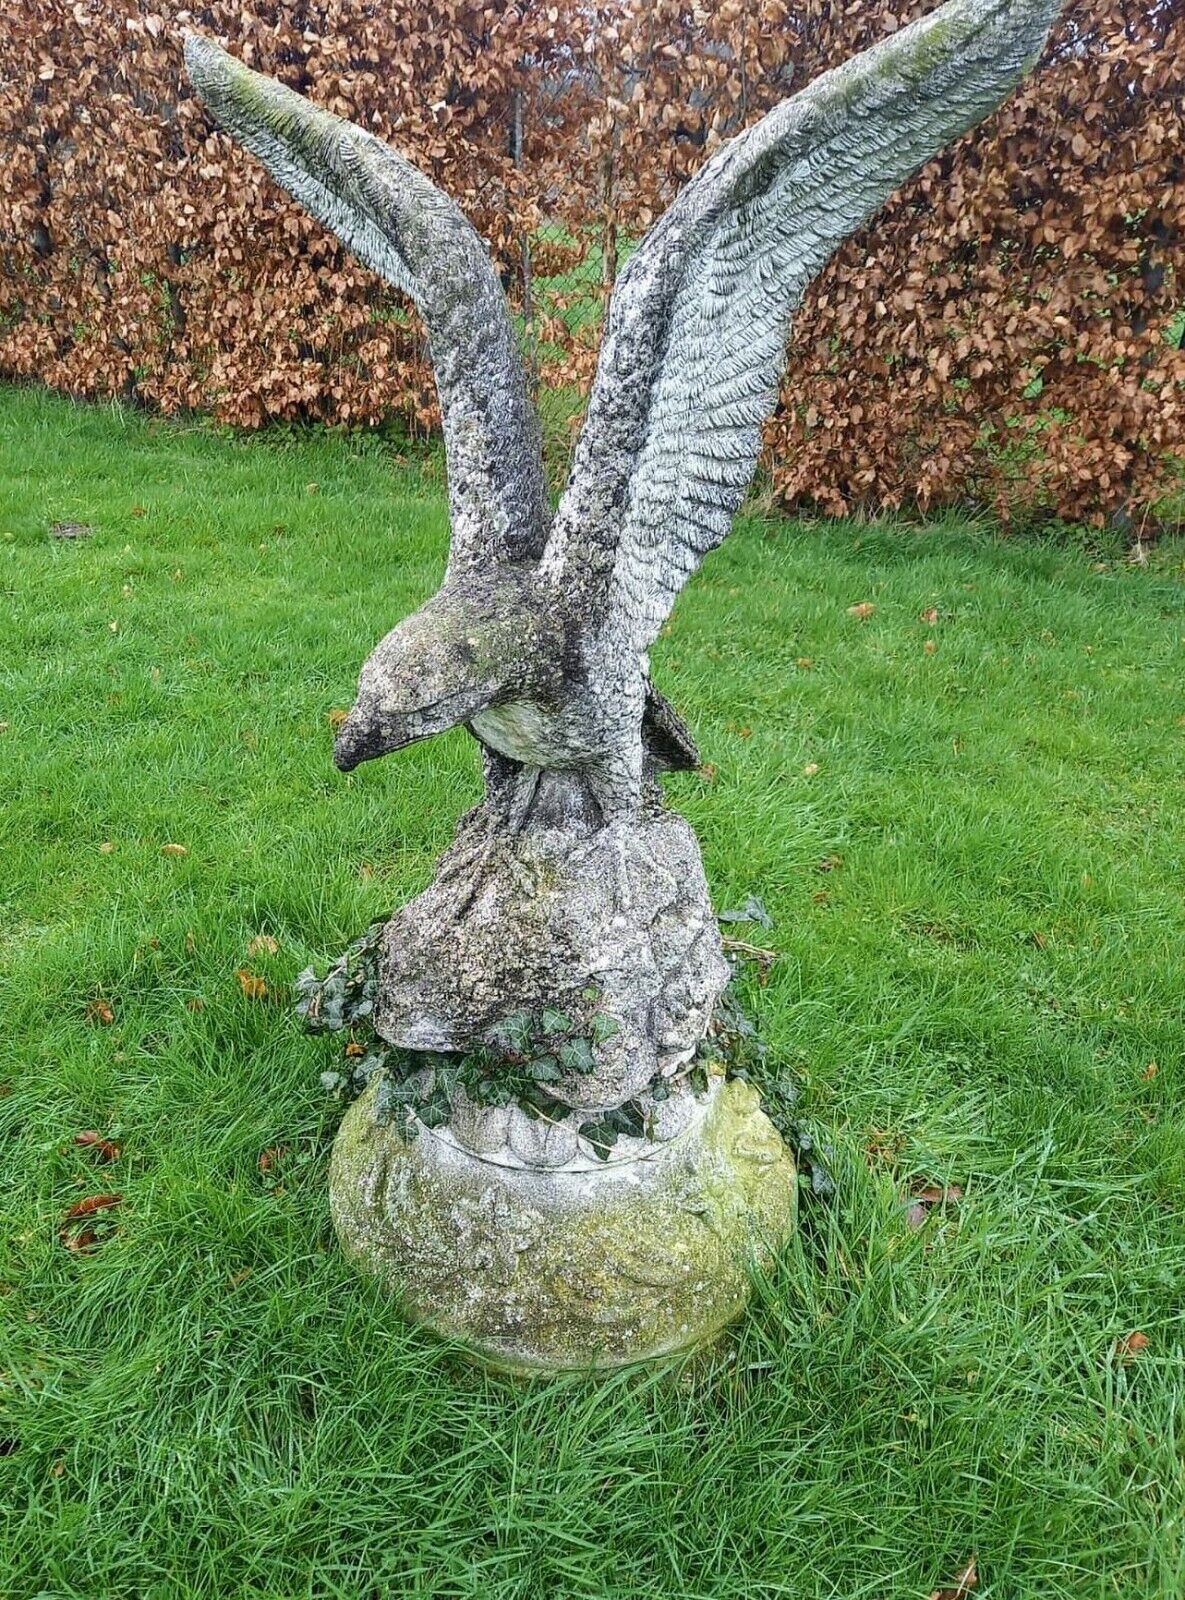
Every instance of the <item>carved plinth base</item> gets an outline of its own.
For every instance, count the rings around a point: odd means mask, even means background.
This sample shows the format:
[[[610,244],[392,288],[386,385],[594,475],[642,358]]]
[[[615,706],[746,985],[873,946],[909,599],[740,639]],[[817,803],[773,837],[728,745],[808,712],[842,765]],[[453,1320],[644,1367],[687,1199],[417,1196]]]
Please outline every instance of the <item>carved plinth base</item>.
[[[612,1367],[689,1350],[711,1339],[741,1312],[748,1297],[751,1263],[765,1262],[792,1227],[795,1196],[794,1162],[749,1085],[735,1081],[716,1085],[696,1103],[696,1113],[671,1140],[608,1162],[578,1160],[547,1170],[483,1156],[463,1147],[447,1127],[405,1136],[400,1124],[376,1120],[376,1085],[351,1106],[336,1139],[330,1177],[332,1212],[341,1245],[362,1270],[378,1275],[410,1318],[469,1345],[475,1354],[502,1368],[525,1372]]]

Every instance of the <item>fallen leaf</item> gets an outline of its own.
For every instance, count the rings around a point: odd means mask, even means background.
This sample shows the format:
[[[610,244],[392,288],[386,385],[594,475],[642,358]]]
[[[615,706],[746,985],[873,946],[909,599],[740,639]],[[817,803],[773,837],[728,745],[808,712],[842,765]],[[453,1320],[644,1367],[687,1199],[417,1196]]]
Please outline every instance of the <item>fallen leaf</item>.
[[[924,653],[931,657],[936,651],[936,642],[932,639],[926,639],[924,646]]]
[[[115,1208],[122,1203],[123,1195],[115,1193],[103,1193],[85,1197],[74,1204],[65,1213],[64,1220],[68,1221],[91,1216],[103,1211]]]
[[[187,1009],[195,1013],[203,1012],[205,1008],[205,1001],[200,997],[194,996],[187,999],[185,1003]]]
[[[99,852],[103,854],[110,854],[114,852],[116,847],[113,841],[108,840],[101,843],[99,847]]]
[[[114,1010],[109,1002],[102,998],[93,1000],[87,1005],[85,1014],[88,1021],[105,1026],[110,1025],[114,1022],[115,1018]]]
[[[708,783],[714,782],[717,771],[716,764],[708,762],[701,765],[698,770],[699,775]]]
[[[258,1166],[260,1171],[265,1172],[280,1164],[289,1153],[289,1147],[282,1145],[277,1145],[263,1149],[258,1158]]]
[[[340,709],[333,709],[327,715],[327,721],[331,729],[336,730],[340,728],[344,723],[349,715],[348,711]]]
[[[306,493],[311,494],[318,494],[320,485],[314,482],[306,483]]]
[[[749,739],[752,735],[752,728],[748,726],[743,726],[738,730],[739,736],[743,739]]]
[[[135,518],[142,518],[146,513],[146,508],[141,505],[136,505],[131,508],[131,516]]]
[[[803,768],[803,775],[810,777],[816,775],[820,769],[819,764],[814,762],[809,762]]]
[[[905,1212],[905,1220],[908,1227],[916,1230],[924,1225],[932,1209],[943,1205],[956,1203],[963,1198],[963,1191],[961,1187],[953,1185],[945,1187],[929,1184],[916,1191],[912,1196]]]
[[[758,924],[767,929],[774,928],[774,922],[761,898],[755,895],[749,895],[742,907],[722,910],[718,914],[717,920],[721,923],[740,923],[749,922]]]
[[[166,843],[160,847],[160,855],[173,858],[180,858],[188,855],[188,848],[178,843]]]
[[[352,1041],[347,1044],[344,1052],[346,1057],[352,1059],[363,1057],[366,1053],[366,1047],[356,1041]]]
[[[244,1267],[231,1275],[230,1282],[233,1287],[238,1287],[250,1277],[253,1270],[249,1267]]]
[[[267,998],[268,990],[264,979],[252,973],[247,969],[239,968],[236,974],[241,990],[246,998],[253,1001],[261,1001]]]
[[[92,526],[84,523],[73,521],[60,521],[52,523],[50,531],[52,537],[59,539],[77,539],[89,537],[93,534],[94,530]]]
[[[832,854],[823,858],[816,863],[815,870],[821,873],[826,873],[840,869],[843,865],[843,857],[838,854]]]
[[[933,624],[937,622],[939,617],[939,613],[936,607],[930,607],[920,612],[918,616],[918,620],[928,624]]]
[[[1114,1350],[1117,1357],[1125,1363],[1146,1349],[1150,1342],[1148,1336],[1141,1331],[1134,1331],[1116,1340]]]
[[[1158,1063],[1155,1061],[1151,1061],[1140,1074],[1143,1081],[1150,1081],[1156,1077],[1158,1073]]]
[[[256,957],[262,954],[276,954],[279,948],[277,940],[273,936],[265,934],[261,934],[252,938],[247,945],[247,952],[249,956]]]
[[[0,734],[8,731],[10,727],[10,723],[7,721],[0,721]]]
[[[847,614],[861,621],[865,621],[874,614],[875,607],[873,603],[865,601],[858,603],[847,608]]]
[[[978,1585],[977,1559],[973,1554],[962,1570],[950,1585],[942,1586],[932,1591],[929,1600],[965,1600]]]
[[[116,634],[119,630],[119,625],[118,621],[113,619],[108,624],[109,631]]]
[[[805,657],[799,657],[796,662],[796,666],[801,670],[812,670],[815,664],[813,658]]]
[[[113,1162],[120,1159],[122,1152],[118,1143],[104,1137],[94,1130],[86,1130],[75,1134],[73,1142],[76,1146],[93,1149],[98,1159],[104,1162]]]

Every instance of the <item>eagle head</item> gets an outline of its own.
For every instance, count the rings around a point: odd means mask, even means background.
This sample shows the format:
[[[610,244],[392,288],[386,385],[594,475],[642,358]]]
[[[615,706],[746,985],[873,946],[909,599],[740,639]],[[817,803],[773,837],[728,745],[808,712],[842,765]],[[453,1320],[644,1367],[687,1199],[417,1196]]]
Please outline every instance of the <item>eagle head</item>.
[[[356,701],[337,733],[334,750],[334,761],[342,772],[470,720],[491,703],[503,686],[504,674],[489,643],[483,617],[443,591],[419,611],[403,621],[382,640],[362,667]]]

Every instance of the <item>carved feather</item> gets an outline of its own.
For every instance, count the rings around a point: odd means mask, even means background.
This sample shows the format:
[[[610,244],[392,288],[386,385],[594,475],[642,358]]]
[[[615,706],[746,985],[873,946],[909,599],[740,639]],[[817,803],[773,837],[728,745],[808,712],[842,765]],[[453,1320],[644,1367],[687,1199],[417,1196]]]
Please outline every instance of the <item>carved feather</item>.
[[[450,574],[496,562],[539,557],[544,546],[549,518],[537,419],[530,401],[510,311],[486,247],[458,207],[410,163],[368,132],[319,108],[275,80],[252,71],[208,39],[186,36],[185,56],[189,79],[217,121],[260,159],[276,179],[366,265],[413,300],[427,329],[441,407],[447,460],[452,536]]]
[[[626,264],[611,303],[588,415],[543,561],[543,571],[586,606],[591,636],[627,654],[644,651],[654,639],[687,578],[728,532],[757,462],[762,424],[776,403],[790,321],[808,283],[838,247],[917,167],[996,107],[1039,53],[1060,0],[954,0],[818,79],[721,149],[690,182]]]

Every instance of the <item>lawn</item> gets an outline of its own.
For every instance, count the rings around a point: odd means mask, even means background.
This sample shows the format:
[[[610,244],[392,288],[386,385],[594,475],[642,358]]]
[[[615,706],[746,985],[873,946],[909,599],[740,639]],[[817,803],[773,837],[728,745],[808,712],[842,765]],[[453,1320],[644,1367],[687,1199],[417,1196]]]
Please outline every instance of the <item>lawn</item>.
[[[401,1323],[336,1253],[326,1206],[326,1158],[340,1109],[319,1084],[334,1050],[298,1032],[287,1002],[290,980],[420,887],[478,786],[476,747],[461,732],[341,777],[330,764],[330,713],[349,705],[358,664],[373,642],[439,580],[447,534],[439,463],[401,460],[372,440],[294,435],[243,439],[0,389],[0,1442],[0,1596],[146,1600],[404,1597],[922,1600],[977,1556],[980,1600],[1174,1600],[1185,1591],[1182,1329],[1185,1254],[1184,547],[1162,544],[1138,567],[1116,550],[1002,540],[956,521],[918,527],[745,521],[685,594],[656,655],[656,678],[694,725],[709,769],[670,781],[669,797],[697,826],[719,907],[761,895],[775,927],[733,930],[778,950],[767,986],[748,985],[775,1064],[800,1082],[799,1115],[833,1147],[834,1201],[805,1200],[798,1232],[724,1359],[689,1372],[522,1385],[481,1373]],[[81,1252],[69,1208],[102,1192],[122,1195]],[[929,1183],[963,1191],[911,1227],[908,1197]],[[87,1129],[117,1142],[118,1158],[73,1143]],[[90,538],[51,539],[52,522],[87,522]]]

